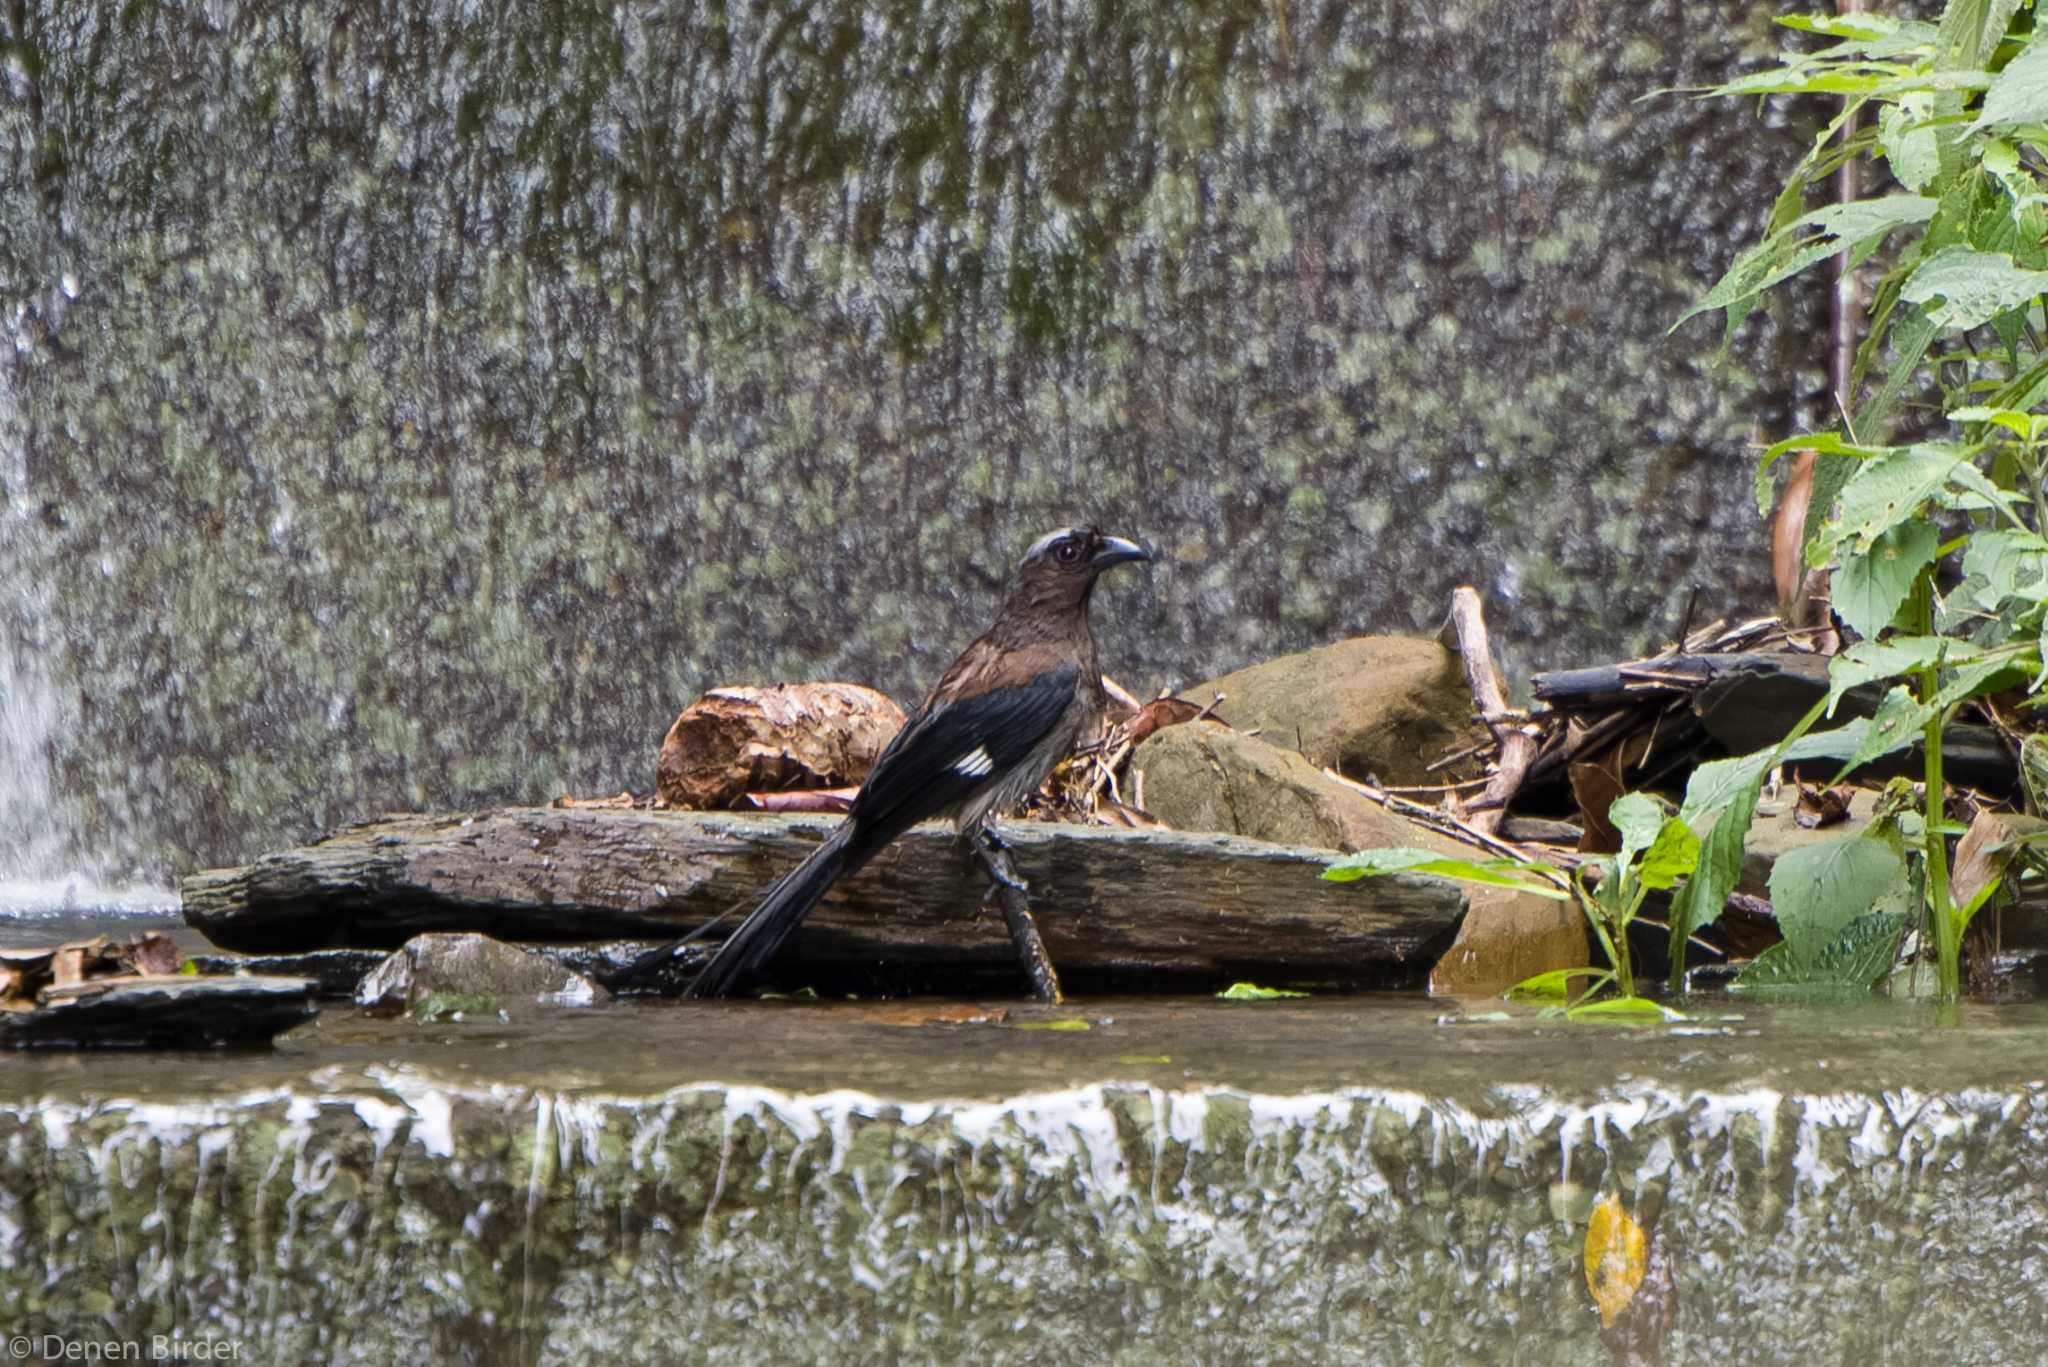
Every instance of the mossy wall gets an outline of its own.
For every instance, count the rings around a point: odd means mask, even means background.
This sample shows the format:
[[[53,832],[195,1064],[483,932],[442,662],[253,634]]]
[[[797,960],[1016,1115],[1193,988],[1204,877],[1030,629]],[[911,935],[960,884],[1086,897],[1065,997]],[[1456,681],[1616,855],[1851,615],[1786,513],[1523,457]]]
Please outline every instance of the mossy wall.
[[[52,771],[38,848],[57,861],[115,860],[147,873],[237,858],[371,811],[650,787],[655,744],[674,713],[707,683],[840,676],[913,697],[983,623],[1012,558],[1045,527],[1089,517],[1157,544],[1161,563],[1099,595],[1107,667],[1136,688],[1181,682],[1362,630],[1433,626],[1456,583],[1478,583],[1519,664],[1595,659],[1670,632],[1695,584],[1705,613],[1765,597],[1746,443],[1822,414],[1825,307],[1817,284],[1753,323],[1722,367],[1711,323],[1664,329],[1756,230],[1813,124],[1648,91],[1720,80],[1781,41],[1754,0],[1410,4],[932,2],[718,4],[25,0],[0,14],[0,306],[13,343],[0,365],[0,661],[21,715],[9,758]]]

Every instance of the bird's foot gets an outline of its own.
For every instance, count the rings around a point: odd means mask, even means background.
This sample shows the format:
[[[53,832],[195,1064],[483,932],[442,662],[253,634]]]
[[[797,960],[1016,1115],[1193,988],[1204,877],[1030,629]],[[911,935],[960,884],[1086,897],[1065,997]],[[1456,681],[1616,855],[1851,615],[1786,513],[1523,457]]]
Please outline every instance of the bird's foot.
[[[1023,894],[1029,894],[1029,883],[1016,873],[1010,858],[1011,848],[993,828],[984,827],[977,833],[976,858],[992,884],[987,897],[993,899],[1002,890],[1006,889]]]

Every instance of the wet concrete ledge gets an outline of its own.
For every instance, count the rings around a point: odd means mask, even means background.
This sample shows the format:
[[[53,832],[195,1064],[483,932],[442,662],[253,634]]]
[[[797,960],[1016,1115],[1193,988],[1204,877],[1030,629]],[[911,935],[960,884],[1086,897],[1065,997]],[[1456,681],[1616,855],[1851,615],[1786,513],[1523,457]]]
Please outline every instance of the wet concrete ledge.
[[[1650,1232],[1668,1360],[1918,1360],[1936,1344],[1947,1363],[2031,1361],[2048,1299],[2048,1086],[2026,1077],[2012,1046],[2040,1044],[2043,1026],[1963,1028],[1879,1077],[1906,1032],[1717,1027],[1650,1038],[1619,1081],[1589,1082],[1601,1032],[1486,1022],[1446,1027],[1411,1009],[1393,1026],[1346,1008],[1231,1013],[1249,1027],[1219,1063],[1182,1017],[1131,1010],[1077,1035],[999,1027],[904,1027],[889,1015],[747,1010],[609,1013],[635,1047],[600,1064],[541,1047],[522,1063],[513,1026],[448,1031],[406,1063],[391,1062],[385,1023],[349,1027],[241,1073],[216,1060],[153,1081],[56,1059],[7,1075],[0,1110],[0,1296],[25,1332],[114,1341],[170,1332],[235,1340],[250,1361],[1089,1360],[1607,1361],[1581,1263],[1587,1208],[1612,1191]],[[831,1061],[854,1085],[803,1083],[825,1061],[777,1053],[827,1020],[856,1047],[875,1041],[874,1067]],[[917,1055],[935,1057],[938,1089],[979,1069],[986,1083],[950,1097],[903,1080]]]

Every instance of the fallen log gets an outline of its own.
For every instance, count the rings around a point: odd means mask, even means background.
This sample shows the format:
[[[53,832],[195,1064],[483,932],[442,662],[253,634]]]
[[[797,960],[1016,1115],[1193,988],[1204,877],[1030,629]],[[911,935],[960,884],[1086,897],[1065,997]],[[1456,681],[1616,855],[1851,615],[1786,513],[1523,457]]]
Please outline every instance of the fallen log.
[[[512,941],[666,939],[692,930],[752,896],[808,853],[835,823],[815,817],[733,813],[521,808],[462,815],[393,815],[244,867],[194,872],[182,885],[186,920],[224,948],[267,953],[350,947],[393,948],[424,931],[475,931]],[[1417,980],[1453,932],[1466,902],[1456,886],[1430,878],[1374,879],[1369,887],[1328,885],[1319,876],[1330,853],[1214,835],[1015,822],[1004,829],[1052,958],[1071,986],[1085,990],[1191,988],[1249,979],[1272,985],[1370,986]],[[826,898],[791,943],[778,966],[785,981],[852,990],[1023,990],[1002,918],[980,907],[985,886],[943,825],[917,827]]]

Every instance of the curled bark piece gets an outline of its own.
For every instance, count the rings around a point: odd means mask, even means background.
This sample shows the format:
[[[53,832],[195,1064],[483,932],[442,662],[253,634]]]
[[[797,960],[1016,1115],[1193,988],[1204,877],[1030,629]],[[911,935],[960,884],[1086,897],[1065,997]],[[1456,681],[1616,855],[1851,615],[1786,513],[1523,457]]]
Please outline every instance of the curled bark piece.
[[[749,792],[857,786],[906,719],[900,708],[883,694],[846,682],[809,684],[718,688],[706,693],[679,716],[664,739],[657,764],[658,792],[667,805],[705,810],[732,808]]]

